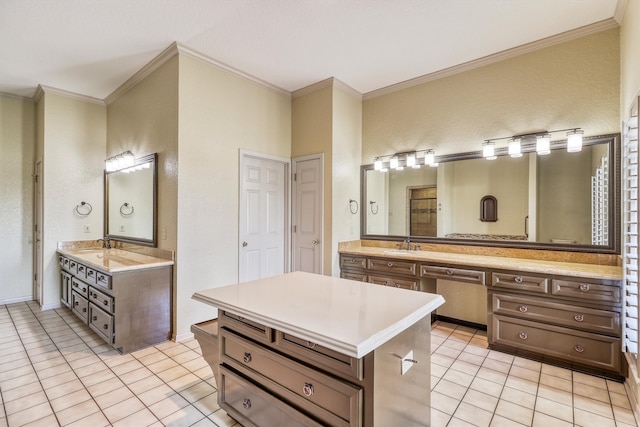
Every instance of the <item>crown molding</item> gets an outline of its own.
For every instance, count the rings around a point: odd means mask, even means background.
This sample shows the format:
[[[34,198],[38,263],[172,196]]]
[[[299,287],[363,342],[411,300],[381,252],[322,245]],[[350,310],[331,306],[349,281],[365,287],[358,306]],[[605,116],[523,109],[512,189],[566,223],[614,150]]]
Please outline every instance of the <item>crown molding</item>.
[[[174,42],[134,74],[115,90],[105,98],[106,105],[109,105],[127,92],[132,88],[151,74],[176,55],[178,54],[178,50],[177,43]]]
[[[528,53],[548,47],[607,30],[619,27],[619,24],[613,17],[605,20],[562,33],[536,41],[480,58],[438,71],[365,93],[363,96],[364,101],[406,89],[429,82],[457,74]]]
[[[46,94],[51,94],[60,96],[80,101],[94,104],[102,106],[106,105],[104,100],[97,98],[68,91],[43,85],[38,85],[36,92],[33,98],[34,102],[39,102],[42,97]]]
[[[15,99],[18,100],[26,102],[34,102],[34,97],[22,96],[14,94],[4,92],[0,92],[0,96],[7,98]]]
[[[626,9],[628,2],[628,0],[618,0],[616,6],[616,7],[613,18],[617,23],[621,24],[623,20]]]
[[[305,87],[296,90],[291,93],[292,98],[298,98],[328,87],[335,87],[352,96],[362,100],[363,95],[358,91],[347,84],[334,77],[330,77]]]
[[[291,97],[291,92],[279,87],[259,78],[212,58],[192,49],[176,43],[175,44],[179,53],[200,61],[211,66],[240,78],[247,80],[279,94]]]

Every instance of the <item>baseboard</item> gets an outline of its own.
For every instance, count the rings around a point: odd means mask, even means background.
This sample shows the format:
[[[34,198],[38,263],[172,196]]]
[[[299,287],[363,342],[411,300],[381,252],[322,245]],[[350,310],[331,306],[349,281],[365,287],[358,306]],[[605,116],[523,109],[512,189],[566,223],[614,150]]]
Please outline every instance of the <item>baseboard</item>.
[[[635,418],[640,421],[640,379],[638,372],[637,364],[628,353],[625,353],[625,357],[628,363],[628,376],[626,379],[624,384],[626,389]]]
[[[46,304],[41,306],[41,310],[43,311],[53,309],[57,309],[62,307],[63,306],[59,303],[55,304]]]
[[[191,332],[186,332],[175,336],[174,338],[175,342],[177,342],[186,341],[191,339],[194,338],[194,334]]]
[[[432,322],[437,320],[444,322],[451,323],[472,328],[485,331],[487,330],[487,325],[477,323],[458,319],[453,318],[445,316],[437,315],[432,316]]]
[[[8,299],[0,300],[0,305],[8,305],[16,303],[33,301],[33,297],[31,296],[23,296],[25,297],[12,298]]]

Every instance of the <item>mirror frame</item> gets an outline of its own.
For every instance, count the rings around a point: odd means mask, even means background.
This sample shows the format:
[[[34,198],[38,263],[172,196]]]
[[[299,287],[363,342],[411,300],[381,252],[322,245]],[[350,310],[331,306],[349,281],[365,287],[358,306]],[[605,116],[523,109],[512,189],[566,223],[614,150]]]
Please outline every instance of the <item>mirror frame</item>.
[[[519,241],[464,239],[437,237],[407,236],[371,234],[364,233],[367,228],[367,209],[361,209],[360,218],[360,240],[402,241],[408,237],[412,242],[421,243],[464,245],[546,250],[612,254],[621,254],[621,213],[620,209],[621,189],[621,135],[617,133],[583,138],[583,146],[587,146],[605,143],[609,143],[610,168],[609,179],[609,220],[610,240],[608,245],[588,245]],[[436,163],[442,163],[457,160],[463,160],[483,158],[481,151],[436,156]],[[360,206],[367,206],[366,199],[366,172],[375,169],[373,164],[361,165],[361,173],[360,177],[361,189]],[[535,152],[535,143],[522,144],[522,153]],[[552,142],[552,150],[566,148],[566,140]],[[507,148],[495,149],[496,156],[507,155]]]
[[[152,168],[153,172],[153,225],[152,227],[153,235],[151,239],[138,238],[134,237],[124,237],[120,235],[109,233],[109,176],[114,173],[118,173],[120,171],[107,172],[105,169],[104,176],[104,233],[110,240],[138,244],[148,246],[157,247],[157,212],[158,166],[158,153],[154,153],[135,159],[135,165],[153,162]]]

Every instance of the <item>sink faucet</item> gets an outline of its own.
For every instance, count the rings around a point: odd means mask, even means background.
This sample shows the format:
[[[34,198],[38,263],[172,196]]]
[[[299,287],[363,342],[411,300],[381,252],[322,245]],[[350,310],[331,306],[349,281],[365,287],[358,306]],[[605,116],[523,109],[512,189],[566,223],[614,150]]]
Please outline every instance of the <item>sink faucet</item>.
[[[109,237],[105,237],[104,239],[98,239],[97,242],[102,242],[102,247],[106,249],[111,249],[111,241]]]
[[[410,242],[410,238],[406,238],[403,242],[404,243],[406,243],[407,248],[406,246],[407,251],[410,251],[411,249]]]

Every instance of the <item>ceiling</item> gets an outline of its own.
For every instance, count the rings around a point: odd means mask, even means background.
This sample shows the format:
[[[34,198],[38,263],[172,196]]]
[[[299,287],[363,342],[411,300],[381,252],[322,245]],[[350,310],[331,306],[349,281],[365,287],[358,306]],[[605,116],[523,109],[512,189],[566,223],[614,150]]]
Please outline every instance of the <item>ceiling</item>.
[[[31,98],[39,85],[100,99],[104,99],[173,42],[287,92],[291,92],[333,76],[363,94],[578,28],[613,18],[628,0],[77,0],[0,0],[0,93]]]

